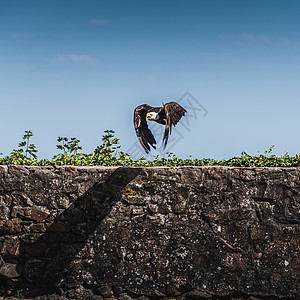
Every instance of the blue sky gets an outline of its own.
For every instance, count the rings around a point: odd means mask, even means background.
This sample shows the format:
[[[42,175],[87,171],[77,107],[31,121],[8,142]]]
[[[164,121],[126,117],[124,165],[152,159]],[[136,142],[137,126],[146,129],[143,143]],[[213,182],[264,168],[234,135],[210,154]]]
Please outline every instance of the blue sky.
[[[57,136],[78,137],[86,153],[93,151],[99,143],[104,130],[114,129],[125,152],[137,142],[132,122],[134,107],[144,103],[159,107],[164,102],[177,100],[188,91],[208,112],[175,127],[182,138],[169,150],[184,158],[190,155],[199,158],[207,157],[219,159],[238,155],[243,151],[252,154],[263,151],[275,144],[275,154],[300,153],[299,126],[300,92],[300,2],[296,0],[283,1],[271,0],[144,1],[140,1],[26,0],[0,0],[0,77],[1,131],[0,152],[7,156],[19,144],[25,130],[32,130],[35,135],[31,140],[38,148],[38,158],[50,158],[56,153]]]

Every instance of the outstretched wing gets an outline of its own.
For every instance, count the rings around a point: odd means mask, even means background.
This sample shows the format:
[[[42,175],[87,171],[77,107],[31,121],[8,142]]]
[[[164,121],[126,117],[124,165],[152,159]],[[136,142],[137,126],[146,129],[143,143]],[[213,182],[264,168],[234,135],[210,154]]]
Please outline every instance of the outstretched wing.
[[[165,150],[167,144],[169,135],[170,135],[172,130],[172,126],[176,126],[180,119],[184,116],[187,111],[180,105],[176,102],[171,102],[164,104],[164,109],[166,116],[166,122],[164,135],[163,140],[164,145],[163,146]]]
[[[140,143],[146,152],[147,153],[149,153],[150,149],[149,143],[154,149],[156,149],[155,145],[153,145],[157,143],[151,131],[148,127],[147,123],[146,118],[147,111],[152,108],[149,105],[145,104],[137,107],[134,112],[134,125],[136,133],[137,136]]]

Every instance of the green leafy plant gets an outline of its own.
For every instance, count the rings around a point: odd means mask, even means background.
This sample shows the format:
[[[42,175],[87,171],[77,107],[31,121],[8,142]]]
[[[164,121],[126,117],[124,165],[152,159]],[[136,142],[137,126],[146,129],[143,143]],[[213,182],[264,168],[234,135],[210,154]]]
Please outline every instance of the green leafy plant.
[[[6,156],[2,158],[0,158],[0,164],[14,164],[18,165],[27,164],[36,165],[37,163],[37,157],[36,153],[38,152],[35,145],[34,144],[30,144],[30,137],[34,136],[33,131],[29,130],[25,132],[22,143],[21,141],[18,146],[21,149],[13,149],[10,155],[11,156]]]
[[[74,154],[77,155],[78,151],[78,150],[82,150],[82,148],[83,147],[79,146],[80,140],[74,137],[69,139],[70,138],[64,137],[58,137],[57,141],[62,144],[60,144],[56,145],[57,149],[62,150],[63,150],[63,153],[66,157],[66,155],[70,155]]]
[[[291,157],[287,152],[282,156],[277,156],[273,154],[274,145],[260,154],[258,151],[258,155],[250,155],[243,151],[240,156],[236,156],[226,160],[218,160],[207,158],[199,159],[189,156],[185,159],[180,158],[171,152],[167,152],[166,158],[159,155],[154,155],[152,160],[147,160],[143,157],[137,160],[132,159],[129,154],[119,151],[120,146],[119,139],[114,136],[115,132],[112,130],[106,130],[102,136],[101,142],[91,154],[79,153],[82,148],[79,144],[80,140],[76,138],[58,137],[58,142],[57,149],[63,151],[60,154],[53,156],[52,160],[44,159],[38,161],[36,154],[37,151],[35,145],[30,143],[30,139],[33,135],[31,130],[26,131],[22,142],[18,144],[20,149],[14,149],[9,156],[0,157],[0,164],[5,165],[11,164],[22,165],[79,165],[90,166],[94,165],[113,166],[124,166],[141,167],[164,166],[172,167],[183,166],[219,166],[242,167],[300,167],[300,154]]]
[[[96,155],[112,157],[112,155],[117,153],[117,149],[120,148],[119,141],[119,139],[113,137],[115,132],[112,130],[105,130],[104,133],[105,133],[102,137],[102,144],[99,146],[94,150],[94,154]]]
[[[22,148],[18,151],[21,153],[25,153],[25,155],[27,158],[29,154],[29,158],[34,157],[32,158],[37,159],[37,155],[35,154],[39,151],[35,148],[37,147],[33,144],[30,144],[30,138],[35,135],[33,133],[31,130],[27,130],[26,132],[25,130],[25,134],[23,137],[23,141],[19,143],[19,146],[17,147]]]
[[[58,137],[57,141],[60,143],[62,143],[55,146],[58,148],[56,149],[63,150],[63,155],[65,156],[67,152],[67,147],[66,143],[68,140],[68,138],[66,137]]]
[[[71,155],[73,152],[75,156],[76,155],[77,155],[79,150],[82,150],[82,148],[83,147],[79,146],[80,140],[76,139],[78,138],[72,137],[74,138],[71,138],[68,144],[68,149]]]
[[[15,291],[14,296],[15,297],[19,299],[25,299],[26,296],[24,295],[28,292],[28,288],[26,288],[26,292],[25,293],[23,289],[19,289]]]

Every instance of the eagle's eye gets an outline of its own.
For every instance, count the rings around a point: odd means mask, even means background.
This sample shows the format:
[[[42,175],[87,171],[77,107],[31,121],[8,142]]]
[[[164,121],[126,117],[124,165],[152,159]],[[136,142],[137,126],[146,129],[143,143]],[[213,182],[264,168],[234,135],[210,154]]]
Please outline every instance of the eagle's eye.
[[[147,119],[151,119],[152,118],[151,114],[147,114],[146,117]]]

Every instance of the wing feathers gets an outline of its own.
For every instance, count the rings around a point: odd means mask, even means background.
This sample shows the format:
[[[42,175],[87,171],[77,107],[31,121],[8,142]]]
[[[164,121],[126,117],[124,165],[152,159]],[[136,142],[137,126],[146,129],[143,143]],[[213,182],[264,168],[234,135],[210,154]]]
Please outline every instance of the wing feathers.
[[[172,130],[172,126],[176,127],[176,125],[184,115],[185,115],[186,111],[183,107],[176,102],[169,102],[164,105],[164,108],[166,116],[166,122],[164,135],[163,140],[163,149],[165,149],[167,144],[169,135],[170,135]]]
[[[137,136],[140,143],[146,152],[147,153],[149,153],[150,149],[149,143],[153,148],[156,148],[154,144],[156,144],[156,141],[151,131],[148,127],[147,123],[146,118],[147,111],[152,108],[149,105],[145,104],[137,107],[134,112],[134,125]]]

